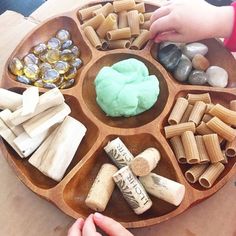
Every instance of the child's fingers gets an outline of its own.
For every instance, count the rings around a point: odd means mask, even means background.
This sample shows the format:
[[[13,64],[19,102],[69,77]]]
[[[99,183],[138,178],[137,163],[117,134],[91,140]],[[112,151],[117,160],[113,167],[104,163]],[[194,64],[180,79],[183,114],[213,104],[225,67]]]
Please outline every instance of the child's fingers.
[[[68,236],[79,236],[83,235],[81,233],[84,223],[84,220],[82,218],[78,218],[80,219],[77,219],[73,225],[71,227],[68,232]]]
[[[182,35],[174,31],[170,31],[170,32],[163,33],[158,35],[154,38],[154,41],[157,43],[164,41],[180,42],[184,41],[183,40],[181,36]]]
[[[153,38],[157,35],[164,32],[167,32],[175,30],[174,27],[174,23],[169,19],[172,19],[168,16],[165,16],[161,18],[152,23],[150,27],[151,38]]]
[[[86,236],[101,236],[101,234],[97,233],[95,224],[94,223],[93,218],[93,214],[91,214],[85,221],[82,232],[83,234],[81,235]]]
[[[160,8],[155,11],[154,12],[151,17],[150,20],[150,22],[151,24],[158,19],[169,14],[171,11],[172,10],[168,7],[162,7]]]
[[[127,230],[119,223],[114,220],[99,213],[95,213],[93,217],[95,224],[99,227],[107,234],[110,236],[133,236],[133,234],[132,234]]]

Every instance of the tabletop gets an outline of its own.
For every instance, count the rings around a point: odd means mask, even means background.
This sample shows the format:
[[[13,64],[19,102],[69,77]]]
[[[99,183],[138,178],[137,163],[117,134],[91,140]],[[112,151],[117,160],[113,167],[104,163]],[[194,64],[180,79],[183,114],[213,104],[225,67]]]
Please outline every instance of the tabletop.
[[[68,229],[75,220],[62,212],[54,205],[39,197],[22,184],[8,164],[0,151],[0,231],[0,235],[16,236],[62,236],[67,235]],[[135,236],[197,236],[236,236],[236,226],[235,222],[236,216],[236,176],[233,176],[229,182],[219,191],[211,197],[203,202],[189,209],[180,215],[163,223],[149,227],[137,229],[129,229]],[[50,17],[79,7],[79,5],[84,4],[87,0],[82,1],[78,0],[49,0],[27,18],[15,12],[8,11],[0,16],[0,76],[1,77],[4,65],[13,50],[24,37],[29,32],[41,22]],[[163,1],[153,0],[157,4]]]

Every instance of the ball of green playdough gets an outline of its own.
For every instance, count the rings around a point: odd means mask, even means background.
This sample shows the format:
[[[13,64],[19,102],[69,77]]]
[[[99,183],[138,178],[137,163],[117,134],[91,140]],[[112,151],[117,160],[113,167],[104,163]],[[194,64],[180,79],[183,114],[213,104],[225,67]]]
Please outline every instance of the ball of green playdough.
[[[96,99],[97,102],[101,108],[108,116],[117,117],[123,116],[127,117],[134,116],[143,112],[149,109],[154,105],[157,100],[160,91],[159,88],[159,81],[155,75],[149,75],[148,69],[143,62],[132,58],[115,63],[112,67],[103,67],[99,72],[95,80],[95,87],[97,96]]]

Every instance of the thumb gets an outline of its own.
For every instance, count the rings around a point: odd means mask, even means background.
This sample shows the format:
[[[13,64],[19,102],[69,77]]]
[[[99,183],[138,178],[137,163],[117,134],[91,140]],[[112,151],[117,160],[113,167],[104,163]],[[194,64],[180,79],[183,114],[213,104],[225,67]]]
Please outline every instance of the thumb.
[[[93,217],[93,219],[96,225],[101,228],[104,232],[110,236],[133,236],[133,234],[132,234],[121,225],[121,224],[109,217],[107,217],[99,213],[95,213]]]

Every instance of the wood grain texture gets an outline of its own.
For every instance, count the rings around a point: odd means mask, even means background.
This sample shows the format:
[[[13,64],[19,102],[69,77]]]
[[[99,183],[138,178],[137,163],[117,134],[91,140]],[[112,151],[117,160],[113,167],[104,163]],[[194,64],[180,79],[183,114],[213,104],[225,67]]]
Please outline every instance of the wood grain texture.
[[[92,78],[99,68],[94,68],[91,72],[89,68],[94,61],[88,62],[88,68],[81,74],[88,80],[83,79],[75,86],[79,93],[78,98],[87,102],[87,109],[81,108],[76,99],[68,95],[66,99],[69,105],[78,107],[78,112],[74,112],[73,116],[86,123],[91,131],[87,140],[94,144],[92,151],[90,144],[86,141],[82,149],[72,162],[67,175],[56,190],[60,192],[63,188],[67,197],[59,196],[55,197],[56,192],[51,191],[51,187],[56,186],[54,182],[48,179],[42,179],[42,175],[36,172],[32,179],[28,180],[30,167],[16,159],[9,148],[1,147],[11,166],[16,170],[21,180],[33,190],[45,198],[53,197],[59,207],[64,207],[61,201],[63,197],[72,210],[68,208],[66,212],[74,217],[78,216],[78,210],[83,215],[88,215],[88,209],[78,204],[81,199],[73,200],[79,194],[87,192],[91,182],[80,189],[76,188],[84,180],[81,176],[95,177],[100,165],[108,160],[104,154],[102,148],[107,141],[119,135],[135,155],[143,149],[152,146],[156,147],[165,156],[154,172],[185,184],[189,193],[180,207],[176,209],[159,200],[154,199],[155,204],[161,207],[153,210],[136,223],[123,222],[124,226],[137,227],[154,224],[168,219],[184,210],[192,203],[211,195],[217,190],[222,187],[233,174],[232,169],[235,162],[231,162],[227,170],[223,173],[225,177],[218,181],[215,188],[205,191],[194,191],[200,187],[188,185],[183,177],[177,162],[163,136],[156,132],[156,128],[162,131],[162,124],[167,124],[167,116],[174,101],[174,97],[183,95],[182,86],[173,81],[170,75],[156,62],[151,57],[147,59],[148,51],[144,50],[142,56],[135,52],[131,55],[156,66],[151,67],[151,72],[159,75],[162,88],[169,92],[167,96],[162,95],[160,100],[167,103],[162,112],[154,113],[151,118],[145,115],[128,120],[124,125],[125,130],[119,128],[122,123],[122,119],[111,120],[108,125],[103,114],[99,113],[96,118],[92,115],[97,108],[93,104],[94,94],[90,97],[86,95],[86,91],[82,92],[82,88],[88,85],[91,89]],[[66,231],[73,220],[62,213],[55,207],[33,194],[19,182],[3,158],[0,158],[2,169],[0,173],[0,185],[2,190],[0,196],[0,210],[7,213],[0,216],[0,221],[3,226],[0,230],[0,234],[12,236],[16,234],[20,236],[36,235],[66,235]],[[234,225],[235,211],[232,207],[236,206],[234,181],[232,180],[220,191],[207,201],[187,211],[183,214],[157,226],[131,231],[136,235],[195,235],[214,235],[221,232],[231,236],[234,232]],[[220,101],[225,104],[235,97],[235,89],[222,90],[203,87],[192,88],[186,85],[186,91],[195,92],[210,90],[214,102]],[[126,215],[120,215],[113,217],[117,220],[136,221],[136,217],[127,206],[122,206]],[[217,50],[222,50],[222,46],[215,40],[206,41],[213,49],[209,57],[216,60],[213,54]],[[129,53],[120,52],[110,57],[114,61],[129,57]],[[101,66],[109,61],[111,52],[107,52],[105,59],[100,55]],[[222,56],[229,59],[231,67],[235,63],[228,52],[223,51]],[[210,217],[216,223],[205,229],[205,221]],[[116,192],[112,200],[116,202],[122,196]],[[114,210],[111,206],[105,214],[112,216]],[[156,50],[148,45],[146,49],[151,48],[152,55]],[[234,80],[230,76],[230,85],[234,85]],[[114,132],[114,136],[106,136],[110,131]],[[13,85],[7,82],[3,86],[9,87]],[[91,119],[95,120],[97,125],[92,124]],[[222,95],[226,95],[223,102],[221,99]],[[75,94],[73,88],[69,94]],[[75,190],[68,195],[71,188]],[[226,221],[223,212],[228,216]],[[96,127],[100,125],[100,133]],[[97,140],[103,140],[101,145]],[[164,78],[168,81],[168,86],[165,82]],[[15,227],[10,226],[10,221]],[[17,87],[25,87],[17,84]],[[23,172],[19,173],[19,167]],[[159,214],[164,216],[155,217]],[[65,5],[69,4],[65,0]],[[107,131],[103,130],[106,126]],[[100,163],[95,162],[99,159]],[[228,201],[223,200],[227,197]],[[33,206],[29,209],[28,205]],[[85,115],[85,111],[89,119]]]

